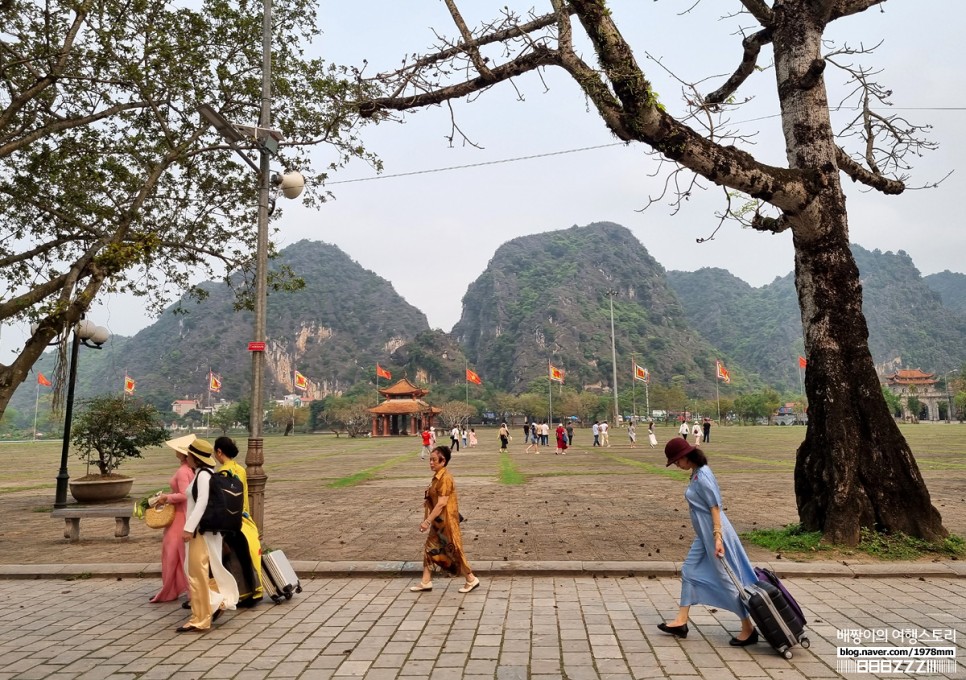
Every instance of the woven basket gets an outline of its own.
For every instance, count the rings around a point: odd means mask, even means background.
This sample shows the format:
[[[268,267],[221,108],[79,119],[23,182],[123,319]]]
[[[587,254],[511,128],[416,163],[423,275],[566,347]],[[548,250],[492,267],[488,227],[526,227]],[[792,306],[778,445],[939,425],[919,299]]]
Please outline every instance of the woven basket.
[[[160,529],[168,527],[173,521],[175,513],[174,504],[159,504],[146,510],[144,514],[144,520],[146,525],[151,528]]]

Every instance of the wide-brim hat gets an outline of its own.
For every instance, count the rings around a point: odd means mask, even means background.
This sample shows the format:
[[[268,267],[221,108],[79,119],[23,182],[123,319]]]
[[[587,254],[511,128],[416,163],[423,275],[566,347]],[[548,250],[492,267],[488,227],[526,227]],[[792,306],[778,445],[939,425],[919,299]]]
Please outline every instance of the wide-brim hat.
[[[186,456],[189,455],[188,450],[188,446],[197,439],[196,434],[190,434],[184,436],[172,439],[165,442],[166,445],[178,453]]]
[[[680,437],[674,437],[665,445],[665,453],[667,460],[666,468],[697,449],[697,447],[691,445],[684,439]]]
[[[187,453],[203,463],[213,467],[218,463],[214,457],[214,450],[212,444],[205,439],[197,438],[187,447]]]

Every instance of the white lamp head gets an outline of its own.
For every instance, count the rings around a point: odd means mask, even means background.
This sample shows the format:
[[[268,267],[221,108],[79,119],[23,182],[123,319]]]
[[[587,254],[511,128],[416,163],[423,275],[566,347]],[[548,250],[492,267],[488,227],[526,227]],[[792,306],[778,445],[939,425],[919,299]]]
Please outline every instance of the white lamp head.
[[[75,325],[75,332],[81,340],[86,340],[92,338],[97,330],[97,327],[95,323],[86,319],[82,319]]]
[[[90,339],[92,343],[98,346],[103,345],[110,337],[110,331],[105,327],[101,326],[97,326],[94,331]]]
[[[302,192],[305,185],[305,180],[303,175],[297,171],[289,171],[280,176],[276,176],[276,182],[283,195],[289,199],[296,199]]]

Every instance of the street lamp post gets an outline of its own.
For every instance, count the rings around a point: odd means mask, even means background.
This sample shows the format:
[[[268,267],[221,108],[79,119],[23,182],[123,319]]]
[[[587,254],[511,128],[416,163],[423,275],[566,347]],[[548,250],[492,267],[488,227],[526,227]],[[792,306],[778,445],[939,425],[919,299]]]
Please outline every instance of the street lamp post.
[[[254,337],[248,348],[252,353],[251,407],[248,446],[245,460],[252,517],[259,529],[263,531],[264,494],[267,478],[263,468],[264,356],[266,338],[268,243],[268,221],[275,204],[270,195],[273,187],[279,190],[286,198],[293,199],[301,195],[305,182],[303,176],[295,171],[272,176],[270,166],[271,156],[276,154],[282,137],[279,132],[271,129],[271,46],[272,0],[263,0],[262,51],[262,88],[259,120],[257,127],[234,125],[208,105],[201,105],[198,110],[203,120],[212,126],[258,176],[258,197],[254,316]],[[242,149],[241,144],[246,141],[246,135],[252,135],[259,154],[259,164],[254,163]]]
[[[947,395],[947,423],[951,422],[952,407],[951,396],[949,388],[948,377],[951,374],[959,372],[959,369],[954,369],[945,373],[944,378],[945,387]]]
[[[81,344],[94,349],[101,349],[103,344],[109,339],[110,333],[106,328],[97,326],[91,321],[81,319],[73,329],[73,333],[65,408],[64,427],[60,468],[56,480],[56,486],[54,508],[61,509],[67,507],[67,496],[69,476],[67,466],[69,448],[73,406],[79,348]]]
[[[612,348],[613,387],[614,399],[614,421],[615,427],[619,422],[619,409],[618,396],[616,351],[615,332],[613,306],[613,298],[618,294],[617,290],[613,289],[606,292],[610,299],[610,317]]]

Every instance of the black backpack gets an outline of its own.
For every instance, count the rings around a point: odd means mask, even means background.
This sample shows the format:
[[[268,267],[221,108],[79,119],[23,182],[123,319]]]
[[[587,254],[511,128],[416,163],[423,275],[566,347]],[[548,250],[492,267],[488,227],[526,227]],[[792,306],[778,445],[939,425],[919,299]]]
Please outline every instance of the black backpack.
[[[200,533],[228,532],[241,530],[244,501],[244,488],[240,479],[223,470],[216,473],[209,471],[209,491],[208,502],[198,527]],[[193,491],[193,498],[197,502],[197,481]]]

